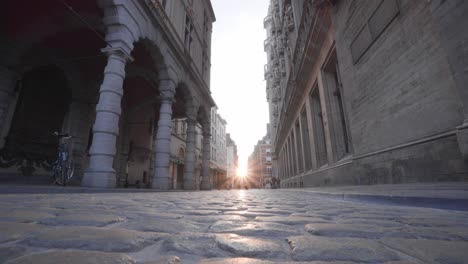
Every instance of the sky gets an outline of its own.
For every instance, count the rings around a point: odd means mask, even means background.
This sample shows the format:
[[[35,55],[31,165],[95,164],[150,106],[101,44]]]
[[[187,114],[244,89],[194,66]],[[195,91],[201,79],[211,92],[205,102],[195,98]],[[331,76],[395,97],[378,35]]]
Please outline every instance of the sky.
[[[218,112],[227,122],[226,132],[231,134],[231,138],[236,142],[238,148],[239,162],[239,173],[245,176],[247,169],[247,158],[253,151],[255,145],[266,133],[266,125],[268,121],[268,105],[266,99],[266,84],[264,80],[264,66],[266,62],[266,56],[263,45],[267,33],[263,27],[263,20],[267,13],[269,0],[211,0],[217,21],[213,25],[211,63],[211,89],[212,95],[218,107]]]

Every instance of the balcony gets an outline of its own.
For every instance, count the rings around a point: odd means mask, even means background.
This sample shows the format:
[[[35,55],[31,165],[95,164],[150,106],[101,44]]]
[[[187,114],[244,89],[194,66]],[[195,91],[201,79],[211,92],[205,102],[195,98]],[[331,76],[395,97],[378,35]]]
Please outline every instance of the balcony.
[[[271,15],[267,15],[264,19],[263,21],[264,25],[265,27],[266,25],[266,24],[270,22],[272,18]]]
[[[264,78],[265,80],[268,79],[270,71],[269,72],[269,67],[267,63],[264,67]]]
[[[268,38],[264,40],[264,51],[266,51],[266,50],[271,43],[271,39],[269,36]]]

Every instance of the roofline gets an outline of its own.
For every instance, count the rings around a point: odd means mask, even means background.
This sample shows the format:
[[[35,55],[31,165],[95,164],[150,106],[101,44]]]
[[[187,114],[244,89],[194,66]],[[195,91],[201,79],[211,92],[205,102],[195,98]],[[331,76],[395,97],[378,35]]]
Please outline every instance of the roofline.
[[[211,22],[215,22],[216,21],[216,17],[211,3],[211,0],[205,0],[208,5],[209,10],[213,18],[213,21]]]

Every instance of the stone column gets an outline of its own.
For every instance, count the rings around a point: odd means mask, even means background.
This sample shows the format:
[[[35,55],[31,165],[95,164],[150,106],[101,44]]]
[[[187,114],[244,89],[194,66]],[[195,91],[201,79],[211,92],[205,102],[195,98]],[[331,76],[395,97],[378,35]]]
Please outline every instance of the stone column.
[[[203,153],[201,173],[202,180],[200,189],[203,190],[211,190],[210,169],[210,158],[211,142],[210,135],[211,137],[210,130],[210,123],[208,120],[203,126],[203,140],[202,153]]]
[[[184,190],[196,190],[197,188],[195,181],[195,177],[194,173],[195,171],[196,149],[196,124],[197,126],[196,115],[199,108],[195,105],[188,106],[187,113],[188,119],[187,117],[186,146],[185,150],[184,173]]]
[[[14,109],[14,103],[12,104],[16,97],[16,93],[15,89],[16,83],[19,77],[16,73],[0,66],[0,131],[1,135],[0,142],[0,149],[4,146],[5,142],[5,138],[8,134],[9,129],[13,114]]]
[[[175,92],[176,83],[170,79],[160,81],[161,102],[159,119],[155,142],[154,143],[154,167],[152,185],[152,189],[168,190],[170,185],[169,180],[169,170],[170,150],[171,132],[172,108]]]
[[[132,60],[132,58],[120,48],[107,48],[102,50],[108,57],[107,65],[104,72],[104,79],[100,89],[100,94],[99,101],[96,107],[96,119],[93,128],[93,142],[90,151],[90,156],[89,165],[83,176],[82,185],[90,187],[113,188],[116,186],[116,174],[113,165],[116,152],[116,141],[119,131],[119,120],[121,113],[121,100],[123,93],[123,83],[125,76],[125,67],[127,60]]]

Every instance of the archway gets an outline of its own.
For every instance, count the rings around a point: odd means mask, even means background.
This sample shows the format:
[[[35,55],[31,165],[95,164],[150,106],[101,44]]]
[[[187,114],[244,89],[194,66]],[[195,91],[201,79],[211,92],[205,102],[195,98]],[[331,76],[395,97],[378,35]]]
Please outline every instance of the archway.
[[[25,74],[17,83],[15,88],[19,94],[8,135],[5,139],[5,145],[2,151],[3,161],[8,160],[11,162],[15,161],[18,168],[24,176],[40,173],[40,169],[49,169],[51,163],[57,156],[58,139],[51,134],[56,131],[62,131],[63,123],[71,101],[71,93],[68,87],[66,78],[62,71],[54,65],[48,66],[37,68]],[[5,163],[2,167],[7,167]]]
[[[150,44],[145,41],[135,43],[132,55],[135,60],[126,67],[126,77],[123,84],[124,92],[122,100],[122,112],[119,124],[120,130],[118,141],[118,150],[115,163],[119,186],[149,187],[151,183],[151,174],[154,137],[159,116],[158,85],[159,85],[156,59],[152,51]]]

